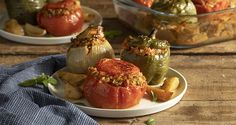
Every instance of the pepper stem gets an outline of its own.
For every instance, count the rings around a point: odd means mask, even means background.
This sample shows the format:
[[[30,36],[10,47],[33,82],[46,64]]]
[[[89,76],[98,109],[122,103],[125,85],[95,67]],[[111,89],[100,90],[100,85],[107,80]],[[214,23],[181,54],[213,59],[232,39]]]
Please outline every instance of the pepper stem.
[[[153,29],[149,35],[147,36],[153,39],[157,39],[156,38],[157,29]]]

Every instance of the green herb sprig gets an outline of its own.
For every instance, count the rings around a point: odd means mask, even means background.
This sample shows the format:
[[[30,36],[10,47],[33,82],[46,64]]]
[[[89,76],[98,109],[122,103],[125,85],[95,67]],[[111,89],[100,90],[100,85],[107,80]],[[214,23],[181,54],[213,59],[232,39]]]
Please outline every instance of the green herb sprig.
[[[56,85],[57,84],[57,80],[50,76],[43,73],[41,73],[43,74],[35,78],[27,80],[18,84],[18,85],[22,87],[26,87],[35,86],[36,84],[40,84],[45,86],[45,88],[46,86],[47,88],[49,83],[53,85]]]

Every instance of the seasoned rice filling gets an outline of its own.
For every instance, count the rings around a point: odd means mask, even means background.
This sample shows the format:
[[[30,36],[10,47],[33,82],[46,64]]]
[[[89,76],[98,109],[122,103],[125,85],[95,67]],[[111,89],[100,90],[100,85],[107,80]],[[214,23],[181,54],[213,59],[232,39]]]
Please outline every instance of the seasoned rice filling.
[[[76,9],[80,7],[80,3],[79,1],[75,1],[73,5],[69,7],[64,7],[62,6],[61,8],[47,9],[43,10],[43,14],[48,17],[59,16],[63,16],[68,15],[75,12],[76,11],[78,10]]]
[[[160,41],[154,40],[156,39],[149,38],[145,36],[139,36],[136,38],[130,36],[130,37],[127,38],[123,44],[125,50],[129,51],[137,55],[144,56],[148,56],[165,55],[168,51],[169,47],[168,42],[164,40],[159,40],[162,42],[158,43]]]
[[[73,38],[71,39],[72,45],[71,47],[88,46],[92,46],[100,44],[106,41],[107,41],[104,36],[103,29],[103,28],[99,26],[97,27],[91,27],[90,30],[82,33],[75,38]]]
[[[123,74],[115,76],[112,76],[104,72],[96,70],[98,69],[94,67],[90,67],[89,66],[88,71],[89,76],[93,76],[94,77],[102,83],[106,83],[110,84],[114,86],[123,86],[123,87],[131,85],[136,86],[141,86],[146,85],[143,83],[146,83],[146,79],[145,78],[141,72],[134,74],[127,75]]]

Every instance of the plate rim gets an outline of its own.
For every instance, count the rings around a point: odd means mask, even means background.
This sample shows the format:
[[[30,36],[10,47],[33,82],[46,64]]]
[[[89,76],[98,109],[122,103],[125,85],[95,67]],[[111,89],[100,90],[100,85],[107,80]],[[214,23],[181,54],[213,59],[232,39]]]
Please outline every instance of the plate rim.
[[[156,107],[155,105],[147,107],[148,108],[132,109],[129,108],[125,109],[107,109],[99,108],[88,106],[79,105],[71,102],[73,104],[81,110],[87,114],[91,116],[101,117],[110,118],[126,118],[131,117],[142,116],[151,114],[159,112],[167,109],[175,105],[181,100],[185,93],[186,93],[188,84],[186,78],[181,73],[174,69],[170,67],[169,66],[169,70],[170,70],[176,74],[178,74],[184,82],[181,84],[184,84],[184,87],[181,93],[173,98],[165,102],[158,103],[158,104]],[[64,100],[69,101],[65,99],[57,96],[58,95],[54,95],[54,92],[51,91],[54,91],[50,89],[53,89],[49,86],[48,88],[50,93],[54,96],[55,96]],[[150,110],[149,112],[145,112],[140,114],[136,114],[128,113],[129,112],[137,112],[148,111],[146,110]],[[166,108],[157,109],[159,110],[154,110],[155,108],[159,108],[157,107],[164,107]],[[125,114],[127,115],[120,115],[120,113]],[[96,114],[96,112],[100,112],[100,114]],[[107,114],[114,114],[112,115],[105,115]],[[92,111],[93,111],[93,113],[89,113]],[[91,111],[86,111],[86,110],[90,110]],[[126,114],[127,112],[128,114],[128,115]],[[103,112],[105,113],[102,113]]]
[[[11,42],[24,43],[24,44],[39,45],[54,45],[70,43],[70,41],[69,39],[76,36],[78,34],[66,35],[68,36],[51,37],[38,37],[26,36],[22,36],[10,33],[3,30],[3,27],[1,27],[0,30],[0,36],[6,39],[11,40]],[[99,23],[94,23],[100,25],[103,23],[103,19],[100,13],[99,14],[96,10],[86,6],[81,6],[82,9],[87,10],[95,14],[97,18],[98,22]],[[7,12],[8,11],[4,11],[0,14],[3,15],[0,20],[1,23],[3,23],[2,21],[8,17]],[[41,42],[39,41],[49,41],[47,42]],[[85,22],[84,26],[89,24],[86,24]],[[56,42],[51,42],[53,41],[58,41]],[[31,41],[36,40],[33,42]],[[91,22],[92,22],[91,20],[90,24]]]

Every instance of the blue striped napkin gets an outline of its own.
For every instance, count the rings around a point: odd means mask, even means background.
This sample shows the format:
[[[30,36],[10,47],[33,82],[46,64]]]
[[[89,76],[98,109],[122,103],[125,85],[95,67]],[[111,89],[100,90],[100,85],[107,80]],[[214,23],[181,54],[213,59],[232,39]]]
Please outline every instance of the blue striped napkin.
[[[18,83],[28,79],[30,79],[43,73],[50,75],[65,66],[65,55],[54,55],[50,56],[43,57],[33,61],[21,64],[15,65],[11,67],[0,67],[0,125],[53,125],[97,125],[98,123],[84,113],[71,103],[61,100],[54,96],[50,95],[48,89],[42,86],[28,87],[19,87]]]

